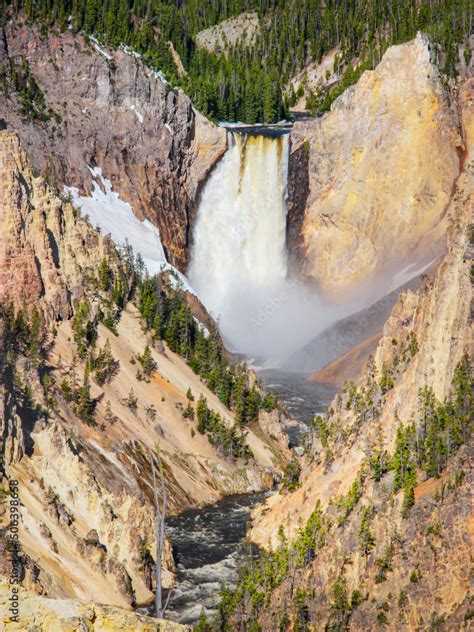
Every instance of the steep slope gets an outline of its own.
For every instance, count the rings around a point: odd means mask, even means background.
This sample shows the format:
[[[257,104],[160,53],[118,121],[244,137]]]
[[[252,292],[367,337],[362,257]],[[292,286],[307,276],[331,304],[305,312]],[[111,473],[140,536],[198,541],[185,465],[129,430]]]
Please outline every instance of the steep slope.
[[[1,71],[0,116],[9,128],[15,130],[30,153],[35,171],[46,175],[49,182],[60,190],[65,185],[78,188],[83,195],[90,195],[94,185],[89,167],[99,167],[123,200],[130,203],[138,219],[147,218],[159,228],[163,245],[170,262],[184,269],[187,260],[188,228],[195,211],[195,202],[208,173],[227,148],[225,132],[212,124],[195,110],[184,93],[168,84],[163,77],[144,66],[138,56],[124,50],[106,51],[97,44],[69,31],[42,34],[40,28],[23,23],[20,18],[11,21],[0,30],[0,67]]]
[[[251,46],[254,42],[260,31],[258,14],[255,12],[247,12],[223,21],[216,25],[201,31],[196,34],[196,42],[197,46],[211,52],[224,53],[237,44],[247,46]]]
[[[472,354],[472,220],[474,209],[474,82],[470,80],[460,87],[459,102],[467,167],[459,178],[447,214],[448,228],[447,251],[434,275],[418,292],[403,292],[384,326],[382,337],[367,370],[355,384],[348,384],[333,402],[325,419],[317,418],[309,434],[300,488],[291,493],[279,492],[254,511],[251,538],[261,546],[274,548],[241,583],[234,597],[224,601],[229,629],[244,629],[257,620],[263,630],[355,629],[469,629],[472,613],[469,590],[472,520],[472,370],[467,353]]]
[[[455,108],[451,107],[438,70],[432,62],[429,41],[420,34],[412,42],[390,48],[374,71],[364,73],[356,86],[349,88],[336,101],[328,114],[317,120],[296,122],[291,133],[291,151],[289,171],[289,215],[301,230],[290,233],[290,252],[297,267],[326,293],[369,292],[366,283],[375,284],[382,278],[390,280],[396,270],[415,264],[431,263],[443,249],[445,227],[443,222],[464,162],[459,122]]]
[[[168,0],[137,0],[130,2],[115,0],[4,0],[2,6],[7,19],[24,11],[27,16],[41,25],[45,33],[55,29],[87,33],[116,46],[126,43],[132,46],[150,62],[183,87],[206,115],[218,120],[257,122],[276,122],[285,116],[286,108],[294,103],[293,94],[287,92],[288,82],[307,67],[309,76],[316,62],[320,64],[326,55],[335,48],[341,50],[336,63],[338,85],[326,95],[309,94],[317,113],[324,112],[336,96],[357,80],[363,70],[374,67],[389,46],[412,39],[418,30],[429,33],[435,43],[437,58],[447,76],[454,76],[464,69],[472,52],[472,9],[470,0],[458,0],[454,3],[443,0],[398,0],[395,8],[392,0],[369,3],[365,0],[288,0],[284,2],[273,0],[182,0],[175,2]],[[209,48],[223,40],[223,33],[227,32],[229,42],[222,52],[216,47],[213,52],[199,45],[204,32]],[[188,73],[183,74],[175,54],[179,55]],[[246,21],[249,25],[246,30],[241,28]]]
[[[176,512],[188,506],[201,506],[228,494],[269,488],[279,475],[288,453],[281,431],[280,411],[262,412],[246,431],[245,442],[251,452],[244,458],[227,458],[219,443],[212,444],[188,410],[195,408],[201,394],[226,428],[233,426],[234,415],[179,356],[145,330],[138,309],[128,301],[135,279],[129,253],[119,253],[112,242],[90,226],[67,201],[56,196],[41,177],[35,177],[16,133],[0,130],[0,160],[2,183],[0,202],[1,247],[0,252],[1,303],[0,400],[2,476],[1,547],[8,546],[8,481],[17,480],[22,505],[20,534],[21,560],[27,570],[24,582],[28,589],[54,598],[74,597],[122,606],[146,602],[152,598],[151,554],[155,521],[152,506],[151,458],[159,444],[169,498],[168,511]],[[170,546],[166,546],[164,582],[169,587],[174,580]],[[148,372],[144,376],[137,368],[148,350]],[[8,575],[9,562],[5,556],[1,574]],[[187,396],[190,388],[195,403]]]

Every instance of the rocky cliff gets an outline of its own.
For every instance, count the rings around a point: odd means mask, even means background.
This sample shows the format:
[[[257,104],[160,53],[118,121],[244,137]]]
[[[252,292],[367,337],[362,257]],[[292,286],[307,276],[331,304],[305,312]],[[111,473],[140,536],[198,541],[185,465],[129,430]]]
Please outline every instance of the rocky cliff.
[[[207,175],[226,149],[226,133],[208,121],[197,111],[181,90],[174,89],[161,75],[148,69],[131,50],[106,51],[95,42],[69,32],[50,32],[46,35],[19,18],[0,29],[0,118],[8,128],[16,131],[30,154],[35,172],[46,175],[49,182],[60,190],[65,185],[78,188],[82,194],[89,195],[93,188],[90,168],[99,167],[121,197],[130,203],[138,219],[147,218],[159,228],[169,262],[184,270],[188,255],[189,226],[195,212],[195,204]]]
[[[464,163],[464,151],[458,114],[431,58],[429,41],[420,33],[414,41],[388,49],[376,70],[365,72],[357,84],[344,92],[334,103],[329,113],[317,120],[297,121],[292,129],[289,175],[289,212],[302,227],[290,235],[290,248],[295,266],[327,293],[346,292],[384,278],[386,287],[396,270],[432,261],[443,250],[445,217]]]
[[[257,12],[247,12],[223,21],[207,29],[201,31],[196,34],[196,43],[198,47],[203,48],[210,52],[221,53],[227,54],[228,50],[237,45],[242,46],[252,46],[260,33],[259,17]]]
[[[189,627],[172,622],[139,615],[119,608],[82,603],[78,601],[49,599],[29,593],[21,587],[19,591],[19,601],[21,605],[21,619],[17,622],[10,622],[9,601],[8,603],[9,591],[5,581],[0,580],[0,612],[1,620],[8,623],[8,629],[15,630],[38,629],[38,625],[46,632],[56,632],[72,630],[87,630],[91,632],[99,632],[123,630],[133,630],[137,632],[187,632]]]
[[[250,460],[226,458],[197,428],[197,421],[184,415],[190,389],[196,402],[202,394],[227,427],[233,425],[233,414],[177,354],[145,332],[137,307],[127,301],[131,280],[129,264],[108,237],[100,236],[65,198],[58,197],[42,177],[36,177],[16,132],[0,131],[0,165],[1,173],[0,214],[1,344],[0,355],[0,428],[3,475],[0,514],[2,551],[9,547],[8,481],[17,480],[21,505],[20,554],[24,587],[48,597],[94,600],[127,608],[152,599],[151,551],[154,540],[154,523],[151,459],[159,443],[169,497],[168,511],[174,513],[186,507],[205,505],[228,494],[265,489],[277,478],[288,453],[281,436],[272,440],[264,430],[281,431],[278,412],[264,414],[245,438],[253,456]],[[78,316],[84,308],[89,313],[83,336],[93,335],[87,344],[107,354],[110,373],[99,378],[92,357],[84,355],[78,346]],[[114,313],[113,302],[98,280],[98,272],[107,260],[107,278],[112,278],[126,303],[114,325],[107,325],[103,315]],[[153,370],[147,380],[139,376],[137,358],[149,346]],[[168,544],[164,556],[164,585],[172,585],[174,566]],[[9,556],[3,556],[1,574],[9,576]],[[95,409],[94,419],[87,412]]]
[[[472,370],[464,354],[472,354],[472,220],[474,209],[474,84],[471,78],[459,87],[459,109],[466,168],[457,180],[447,211],[447,249],[433,277],[415,292],[408,290],[401,294],[383,328],[383,334],[365,371],[355,383],[348,383],[330,406],[326,419],[318,418],[309,436],[300,489],[293,493],[277,493],[253,513],[252,540],[275,551],[274,566],[265,561],[262,572],[275,587],[267,599],[264,613],[257,604],[243,613],[239,606],[251,597],[248,589],[240,594],[233,621],[258,619],[263,630],[286,629],[310,629],[311,623],[326,629],[434,629],[468,629],[473,615],[469,600],[469,562],[472,539],[472,439],[469,434],[472,421]],[[464,429],[456,441],[451,428]],[[410,463],[410,453],[425,455]],[[260,603],[254,593],[252,603]],[[408,476],[403,468],[412,467]]]

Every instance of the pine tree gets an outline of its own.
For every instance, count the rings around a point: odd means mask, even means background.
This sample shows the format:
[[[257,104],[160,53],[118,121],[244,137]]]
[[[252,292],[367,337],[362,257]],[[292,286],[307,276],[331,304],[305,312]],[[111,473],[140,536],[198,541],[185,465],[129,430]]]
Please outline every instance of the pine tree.
[[[128,396],[126,400],[126,404],[129,408],[131,411],[136,412],[138,407],[138,400],[134,392],[133,386],[129,392]]]
[[[151,373],[156,369],[157,365],[153,358],[149,345],[147,344],[143,353],[141,356],[138,356],[138,359],[143,368],[143,372],[146,377],[150,377]]]
[[[106,258],[104,257],[99,265],[98,271],[99,281],[99,285],[100,289],[104,292],[108,292],[110,288],[111,284],[111,275],[112,275],[110,267]]]
[[[95,401],[91,398],[89,379],[87,372],[85,372],[82,386],[78,388],[75,397],[76,404],[75,411],[78,417],[87,424],[93,424],[95,415]]]
[[[375,543],[375,539],[372,534],[370,530],[370,524],[372,516],[372,512],[371,507],[366,507],[363,512],[361,521],[359,529],[359,540],[360,546],[364,554],[368,555],[372,549]]]
[[[198,400],[197,407],[198,431],[203,435],[206,431],[209,420],[209,412],[207,404],[207,400],[202,394]]]

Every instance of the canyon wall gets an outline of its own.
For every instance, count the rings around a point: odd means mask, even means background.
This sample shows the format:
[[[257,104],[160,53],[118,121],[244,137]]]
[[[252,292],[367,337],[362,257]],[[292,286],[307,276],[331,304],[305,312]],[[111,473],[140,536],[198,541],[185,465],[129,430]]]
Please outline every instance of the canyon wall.
[[[131,205],[138,218],[147,218],[157,226],[169,261],[184,271],[187,262],[189,221],[194,217],[196,200],[207,175],[226,149],[226,132],[215,126],[194,109],[188,97],[167,83],[163,76],[150,70],[129,50],[106,51],[93,41],[69,32],[45,34],[17,18],[0,30],[0,65],[3,88],[0,92],[0,122],[17,132],[30,154],[35,172],[46,175],[49,182],[61,189],[65,185],[79,188],[82,194],[89,195],[93,188],[90,167],[99,167],[121,197]],[[30,102],[19,96],[19,84],[28,86],[34,95]],[[34,82],[40,91],[34,94]]]
[[[66,600],[60,601],[30,594],[24,589],[20,587],[18,597],[21,604],[21,616],[18,622],[9,621],[9,588],[5,581],[0,579],[0,617],[3,622],[8,622],[8,630],[38,629],[39,624],[42,630],[58,631],[63,630],[87,630],[91,632],[101,632],[123,630],[132,630],[136,632],[189,632],[190,627],[169,621],[136,614],[121,608],[82,603],[78,601]]]
[[[301,224],[300,230],[291,229],[289,249],[295,265],[303,276],[315,282],[323,292],[338,294],[383,276],[390,280],[392,273],[412,264],[429,263],[443,250],[445,227],[444,221],[464,159],[459,118],[432,60],[428,38],[419,34],[414,41],[389,48],[374,71],[364,73],[357,84],[347,89],[333,104],[329,113],[316,120],[296,121],[291,132],[291,149],[289,175],[289,216]]]
[[[96,277],[104,258],[126,291],[130,273],[112,241],[91,227],[70,202],[57,196],[41,177],[36,177],[17,133],[5,130],[0,131],[0,167],[1,171],[0,214],[1,344],[0,353],[0,454],[5,471],[0,498],[0,547],[6,552],[8,519],[8,480],[17,479],[21,504],[20,555],[25,572],[24,585],[31,592],[54,598],[75,598],[127,607],[152,600],[152,568],[144,563],[144,550],[154,551],[155,527],[150,459],[159,444],[169,498],[169,513],[214,502],[227,495],[271,488],[289,455],[281,431],[279,412],[263,413],[261,422],[248,429],[246,441],[254,456],[246,459],[227,459],[197,428],[197,420],[182,415],[189,403],[187,393],[190,388],[196,404],[201,394],[227,427],[234,424],[234,415],[180,357],[145,331],[137,308],[128,302],[112,330],[101,323],[97,325],[96,351],[108,347],[116,363],[111,379],[102,383],[92,376],[78,353],[77,334],[72,318],[85,298],[92,315],[112,309],[110,299],[104,296]],[[10,301],[31,316],[35,307],[43,314],[44,343],[42,352],[48,360],[43,364],[11,344],[16,334],[4,305]],[[95,402],[95,420],[86,422],[77,412],[77,403],[67,395],[67,384],[86,384],[90,379],[90,394]],[[149,345],[155,367],[148,381],[137,377],[137,356]],[[168,543],[164,555],[164,586],[173,584],[174,565]],[[9,575],[9,558],[5,554],[0,575]],[[131,392],[137,398],[134,407],[126,404]],[[267,426],[275,437],[268,437]]]
[[[452,451],[445,470],[430,476],[418,471],[411,507],[407,512],[402,495],[394,485],[394,472],[389,467],[379,479],[371,474],[370,458],[390,459],[395,452],[400,428],[414,421],[421,437],[423,425],[431,414],[423,401],[423,389],[429,388],[440,403],[454,397],[452,382],[462,357],[473,352],[472,260],[473,254],[472,223],[474,212],[474,83],[472,78],[459,85],[458,97],[465,167],[457,182],[446,214],[447,248],[431,280],[427,276],[418,291],[407,290],[400,295],[383,327],[382,336],[366,369],[353,384],[347,385],[329,406],[325,435],[318,431],[310,438],[300,488],[291,493],[281,491],[254,511],[250,537],[261,546],[277,548],[300,534],[292,554],[297,557],[305,542],[301,533],[314,511],[322,513],[316,544],[300,564],[288,562],[293,571],[276,587],[259,620],[263,630],[273,630],[284,613],[293,628],[302,617],[321,626],[345,625],[344,629],[428,629],[437,622],[446,629],[468,629],[472,613],[469,609],[469,572],[472,526],[473,442],[469,435],[458,452]],[[472,399],[468,384],[465,424],[472,423]],[[306,531],[304,537],[311,539],[311,531]]]

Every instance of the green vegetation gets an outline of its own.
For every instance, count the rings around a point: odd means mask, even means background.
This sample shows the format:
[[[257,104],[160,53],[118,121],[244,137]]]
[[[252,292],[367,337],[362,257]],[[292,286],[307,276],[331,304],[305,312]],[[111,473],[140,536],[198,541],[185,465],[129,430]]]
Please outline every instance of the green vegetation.
[[[298,574],[303,583],[294,584],[296,573],[310,564],[327,542],[341,539],[337,529],[346,528],[350,537],[354,525],[348,521],[351,514],[360,520],[357,533],[360,548],[364,555],[369,555],[377,545],[370,525],[377,515],[376,507],[371,505],[356,509],[370,485],[381,486],[384,494],[388,492],[382,480],[391,469],[394,474],[393,492],[404,490],[403,515],[408,516],[414,500],[414,490],[419,470],[425,471],[425,476],[438,476],[446,466],[447,460],[467,439],[470,433],[473,408],[472,377],[469,356],[464,356],[455,369],[450,396],[442,405],[436,400],[430,388],[420,389],[417,422],[399,426],[393,456],[389,456],[380,437],[378,447],[367,456],[347,493],[332,500],[328,512],[324,513],[319,502],[305,525],[301,527],[290,543],[280,526],[279,543],[275,550],[261,552],[260,557],[247,565],[242,571],[235,591],[223,590],[217,617],[210,629],[229,630],[238,629],[259,630],[259,617],[270,604],[272,592],[285,581],[296,588],[288,609],[280,609],[278,629],[283,631],[290,620],[301,629],[310,629],[312,594],[305,583],[312,576],[310,571]],[[332,587],[327,630],[345,630],[353,612],[366,597],[356,588],[348,599],[344,575],[340,574]],[[384,583],[392,570],[399,536],[394,532],[376,560],[375,583]],[[334,443],[341,436],[319,415],[312,424],[312,431],[325,439],[325,443]],[[350,407],[354,407],[361,392],[349,385],[340,403],[350,400]],[[389,605],[387,601],[377,606],[377,621],[382,625],[387,625]],[[463,469],[458,471],[448,486],[452,490],[461,483],[465,475]],[[418,582],[422,575],[416,567],[409,576],[410,582]],[[428,526],[427,535],[440,535],[439,524]],[[400,592],[398,603],[400,610],[406,604],[407,596]],[[414,337],[405,348],[409,354],[417,352],[413,351]],[[351,555],[347,551],[344,563],[351,564]],[[372,391],[370,383],[364,392]]]
[[[431,388],[427,386],[419,391],[419,420],[416,425],[412,422],[406,426],[402,425],[398,428],[394,455],[390,467],[395,472],[394,491],[405,490],[402,510],[404,516],[407,516],[411,507],[414,503],[414,489],[417,483],[417,469],[423,470],[427,477],[438,477],[446,465],[449,457],[467,440],[472,428],[474,397],[472,390],[472,376],[469,356],[465,355],[457,365],[452,382],[451,397],[443,404],[437,401]]]
[[[237,587],[233,593],[227,589],[222,590],[217,617],[218,630],[228,630],[237,629],[231,625],[234,618],[241,621],[245,620],[246,626],[238,629],[258,630],[258,617],[268,604],[272,591],[283,582],[286,578],[294,575],[296,569],[305,567],[316,557],[318,549],[324,546],[328,528],[328,524],[324,517],[319,501],[305,526],[301,527],[292,541],[289,543],[281,530],[279,545],[275,551],[263,551],[258,559],[244,566],[241,570]],[[293,606],[300,626],[307,622],[307,595],[304,591],[296,592]],[[283,621],[287,613],[281,613]]]
[[[210,443],[225,455],[231,458],[241,458],[248,459],[254,456],[246,444],[244,434],[241,428],[236,424],[230,428],[226,426],[219,414],[209,409],[206,398],[201,396],[197,404],[197,409],[198,431],[202,434],[207,434]]]
[[[392,570],[393,545],[391,543],[385,548],[384,555],[376,560],[376,564],[378,568],[375,578],[375,583],[381,583],[386,580],[387,573]]]
[[[136,413],[136,412],[138,408],[138,400],[132,387],[129,392],[128,396],[127,397],[124,401],[125,405],[133,412]]]
[[[343,526],[359,501],[362,497],[364,489],[364,482],[367,476],[367,469],[363,466],[359,471],[347,494],[336,499],[334,503],[339,511],[339,515],[337,519],[337,524]]]
[[[144,379],[149,382],[151,375],[156,369],[157,365],[153,358],[149,345],[146,345],[145,349],[142,355],[138,355],[137,358],[142,367],[142,371],[137,371],[137,377],[140,379]]]
[[[27,59],[23,59],[19,65],[14,63],[9,67],[4,66],[0,71],[0,78],[3,89],[9,97],[10,90],[17,92],[21,108],[21,113],[24,118],[32,122],[47,122],[53,115],[58,122],[59,118],[52,109],[47,107],[44,95],[30,69],[29,64]]]
[[[52,28],[64,30],[70,25],[74,31],[91,34],[113,46],[126,45],[140,53],[146,63],[164,72],[171,84],[182,86],[199,109],[216,120],[241,120],[249,123],[278,121],[301,93],[286,92],[287,82],[310,61],[320,61],[327,52],[339,45],[340,49],[334,64],[334,70],[343,79],[330,92],[311,94],[308,106],[318,112],[324,112],[341,92],[356,81],[364,70],[375,67],[388,46],[412,39],[418,30],[427,32],[435,42],[434,51],[444,73],[454,75],[459,60],[458,47],[467,40],[472,24],[470,0],[356,0],[348,0],[343,3],[333,0],[231,0],[224,2],[213,0],[103,0],[6,0],[14,12],[24,9],[29,18],[40,22],[45,33]],[[261,30],[253,46],[247,47],[240,43],[230,49],[226,55],[218,51],[211,53],[197,48],[194,37],[199,31],[246,10],[257,10]],[[167,42],[172,42],[187,72],[187,76],[179,77]],[[465,58],[469,58],[470,52],[467,46]]]
[[[110,343],[107,339],[103,347],[96,355],[93,350],[89,353],[87,365],[89,371],[94,374],[96,382],[100,386],[110,382],[115,376],[119,369],[119,362],[113,357],[111,349]]]
[[[368,555],[372,549],[375,543],[375,540],[370,530],[370,524],[372,517],[372,511],[371,507],[366,507],[363,512],[361,521],[359,529],[359,542],[361,549],[365,555]]]
[[[185,294],[179,286],[174,287],[170,280],[160,277],[144,277],[138,284],[137,304],[147,328],[155,338],[162,339],[167,343],[170,349],[184,358],[195,373],[204,378],[209,389],[216,394],[225,406],[233,410],[237,426],[241,428],[258,419],[259,410],[270,411],[277,407],[278,401],[273,395],[261,392],[257,385],[250,385],[248,372],[245,364],[233,364],[229,360],[216,326],[212,323],[207,331],[196,321],[187,303]]]
[[[90,386],[87,371],[84,376],[83,384],[75,391],[73,400],[75,403],[74,409],[77,415],[81,420],[90,425],[94,424],[94,420],[96,403],[92,398],[90,392]]]
[[[293,491],[299,487],[300,483],[301,467],[297,459],[293,458],[288,464],[285,469],[284,475],[282,481],[282,488],[289,491]]]
[[[30,370],[37,370],[42,376],[42,384],[45,395],[45,401],[51,405],[56,404],[52,392],[52,381],[47,371],[44,346],[47,341],[47,337],[41,314],[36,308],[15,310],[12,304],[5,302],[0,302],[0,383],[3,387],[2,402],[3,423],[8,433],[9,423],[15,424],[17,419],[28,418],[34,422],[41,417],[48,418],[50,412],[34,401],[32,388],[26,376]],[[4,453],[8,445],[4,440],[0,445],[0,473],[3,467]]]

